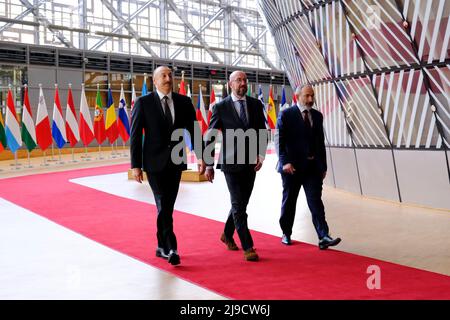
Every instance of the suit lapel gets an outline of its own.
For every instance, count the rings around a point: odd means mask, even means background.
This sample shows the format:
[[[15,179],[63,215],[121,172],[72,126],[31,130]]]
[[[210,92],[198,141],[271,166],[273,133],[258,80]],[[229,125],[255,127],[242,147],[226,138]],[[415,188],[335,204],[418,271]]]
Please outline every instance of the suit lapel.
[[[162,109],[162,105],[158,95],[156,91],[154,93],[153,91],[153,96],[155,108],[158,110],[155,110],[157,114],[159,114],[164,120],[164,116],[165,117]]]
[[[237,112],[233,101],[230,94],[230,96],[228,96],[226,103],[227,107],[229,108],[230,114],[232,114],[235,121],[239,123],[242,127],[246,127],[245,126],[240,118],[238,113]]]
[[[182,114],[181,109],[183,107],[180,103],[178,97],[178,96],[176,93],[172,92],[172,96],[174,107],[174,121],[173,126],[175,127],[179,127],[178,124],[180,120],[184,120],[179,116]]]
[[[255,111],[253,107],[254,107],[247,95],[246,96],[246,102],[248,119],[248,127],[251,128],[252,126],[253,121],[254,117],[254,111]]]
[[[169,127],[166,121],[165,115],[164,115],[161,102],[159,98],[159,96],[157,92],[153,92],[154,105],[157,110],[156,109],[154,115],[158,114],[160,116],[161,122],[163,122],[165,126],[169,129]],[[174,104],[175,106],[175,101]]]
[[[304,129],[305,127],[305,123],[303,117],[303,115],[302,115],[300,110],[298,106],[295,106],[295,114],[297,118],[297,121],[296,122],[300,124],[301,128]]]

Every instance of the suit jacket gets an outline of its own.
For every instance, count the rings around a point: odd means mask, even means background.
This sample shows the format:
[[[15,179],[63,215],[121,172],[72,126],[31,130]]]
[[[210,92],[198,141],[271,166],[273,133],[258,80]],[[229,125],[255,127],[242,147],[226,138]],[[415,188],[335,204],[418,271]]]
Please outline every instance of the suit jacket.
[[[215,105],[210,121],[209,129],[218,129],[222,131],[222,142],[221,151],[217,167],[226,172],[238,172],[248,167],[254,167],[256,163],[256,156],[259,155],[265,156],[267,145],[267,132],[265,124],[265,120],[262,103],[258,100],[252,97],[246,96],[246,102],[248,114],[248,127],[243,123],[237,112],[232,99],[231,95]],[[239,144],[235,143],[233,148],[226,148],[227,142],[227,132],[235,132],[239,129],[245,131],[252,128],[256,134],[257,139],[256,141],[257,145],[250,146],[250,139],[245,139],[244,147],[238,151]],[[237,163],[239,153],[242,157],[242,151],[245,157],[245,162],[242,164]],[[255,158],[249,159],[252,155],[250,150],[256,147]],[[211,143],[216,142],[208,139],[206,143],[206,148],[210,147]],[[214,162],[204,160],[208,166],[212,166]],[[214,148],[212,149],[212,159],[214,159]]]
[[[313,149],[314,157],[318,164],[321,172],[327,171],[327,166],[323,124],[323,117],[322,113],[312,108],[311,113],[313,124],[312,130],[314,145],[309,146],[305,124],[303,117],[298,107],[294,106],[286,109],[280,114],[277,122],[278,136],[278,149],[279,161],[277,167],[278,172],[282,173],[284,165],[291,163],[294,167],[300,169],[306,166],[309,148]]]
[[[201,136],[200,130],[196,121],[196,114],[191,99],[185,96],[172,92],[172,97],[174,106],[175,120],[173,125],[169,126],[166,121],[161,102],[156,91],[141,97],[136,100],[132,113],[130,141],[131,163],[131,168],[143,168],[145,172],[154,173],[161,172],[165,167],[169,161],[172,161],[171,156],[172,149],[181,142],[185,151],[186,144],[182,136],[176,141],[171,141],[171,137],[174,130],[184,128],[188,130],[191,136],[191,141],[194,141],[194,130],[198,130]],[[181,170],[187,170],[187,164],[186,157],[181,164],[175,164],[175,167]],[[195,150],[197,154],[198,159],[202,159],[201,150]],[[142,142],[144,128],[145,136]]]

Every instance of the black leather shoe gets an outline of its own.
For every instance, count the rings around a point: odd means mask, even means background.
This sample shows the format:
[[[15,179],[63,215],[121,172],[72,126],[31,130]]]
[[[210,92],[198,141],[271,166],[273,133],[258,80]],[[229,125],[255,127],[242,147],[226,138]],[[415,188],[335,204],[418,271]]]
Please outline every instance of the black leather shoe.
[[[177,252],[176,250],[170,250],[170,252],[168,258],[168,262],[173,265],[177,265],[180,264],[180,257]]]
[[[164,249],[159,247],[156,250],[156,256],[159,257],[166,259],[168,259],[169,255],[165,253]]]
[[[331,246],[335,246],[341,242],[341,238],[338,238],[334,239],[329,236],[324,236],[319,242],[319,248],[320,250],[324,250]]]
[[[281,242],[286,245],[291,245],[291,240],[290,236],[283,234]]]

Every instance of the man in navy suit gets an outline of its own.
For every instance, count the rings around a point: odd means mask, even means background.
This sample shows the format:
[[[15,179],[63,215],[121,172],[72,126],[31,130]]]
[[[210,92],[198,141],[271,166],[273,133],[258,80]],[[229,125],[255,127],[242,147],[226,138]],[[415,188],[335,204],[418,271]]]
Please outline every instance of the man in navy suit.
[[[173,82],[171,69],[165,66],[160,66],[153,72],[153,82],[156,90],[145,96],[140,97],[136,102],[132,112],[131,136],[130,140],[131,164],[135,180],[142,184],[143,178],[143,169],[146,173],[155,199],[157,210],[157,236],[158,246],[156,250],[156,256],[167,259],[170,264],[177,265],[181,262],[177,249],[177,240],[173,228],[173,211],[179,188],[182,171],[187,169],[186,154],[180,155],[178,151],[185,150],[185,143],[183,139],[183,130],[187,129],[194,141],[194,131],[200,132],[196,118],[195,110],[190,98],[176,93],[172,91]],[[198,159],[202,159],[202,146],[193,145]],[[203,160],[199,160],[199,173],[204,174],[205,166]],[[143,140],[143,128],[146,132]]]
[[[205,160],[207,167],[205,175],[211,183],[214,178],[214,141],[210,133],[215,130],[221,130],[223,135],[221,150],[218,166],[224,173],[231,199],[231,209],[220,239],[226,245],[229,250],[239,250],[233,238],[234,231],[237,231],[244,253],[245,261],[257,261],[259,258],[254,248],[254,244],[248,227],[246,209],[253,189],[256,173],[262,168],[267,146],[267,133],[262,102],[254,98],[247,96],[247,75],[241,71],[234,71],[229,78],[229,84],[233,92],[214,107],[210,121],[205,153],[207,149],[212,151],[209,160]]]
[[[333,239],[329,234],[329,229],[325,217],[325,212],[322,200],[322,184],[327,172],[326,152],[324,142],[323,115],[318,111],[312,108],[314,104],[314,91],[312,85],[305,85],[296,89],[297,105],[286,109],[280,115],[277,122],[277,140],[279,160],[277,168],[282,177],[283,191],[280,224],[283,233],[282,244],[290,245],[298,195],[303,185],[308,205],[312,215],[312,220],[319,239],[319,248],[323,250],[336,245],[340,242],[340,238]]]

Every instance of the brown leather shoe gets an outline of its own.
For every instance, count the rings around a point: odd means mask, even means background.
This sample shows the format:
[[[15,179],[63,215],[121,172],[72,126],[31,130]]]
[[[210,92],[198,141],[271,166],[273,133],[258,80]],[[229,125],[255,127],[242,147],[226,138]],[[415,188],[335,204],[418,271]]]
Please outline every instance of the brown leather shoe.
[[[220,240],[224,243],[225,243],[229,251],[230,250],[235,251],[239,250],[233,238],[229,239],[226,237],[224,233],[221,234]]]
[[[255,250],[256,249],[252,248],[247,250],[244,252],[244,257],[246,261],[258,261],[259,259],[259,257],[255,251]]]

